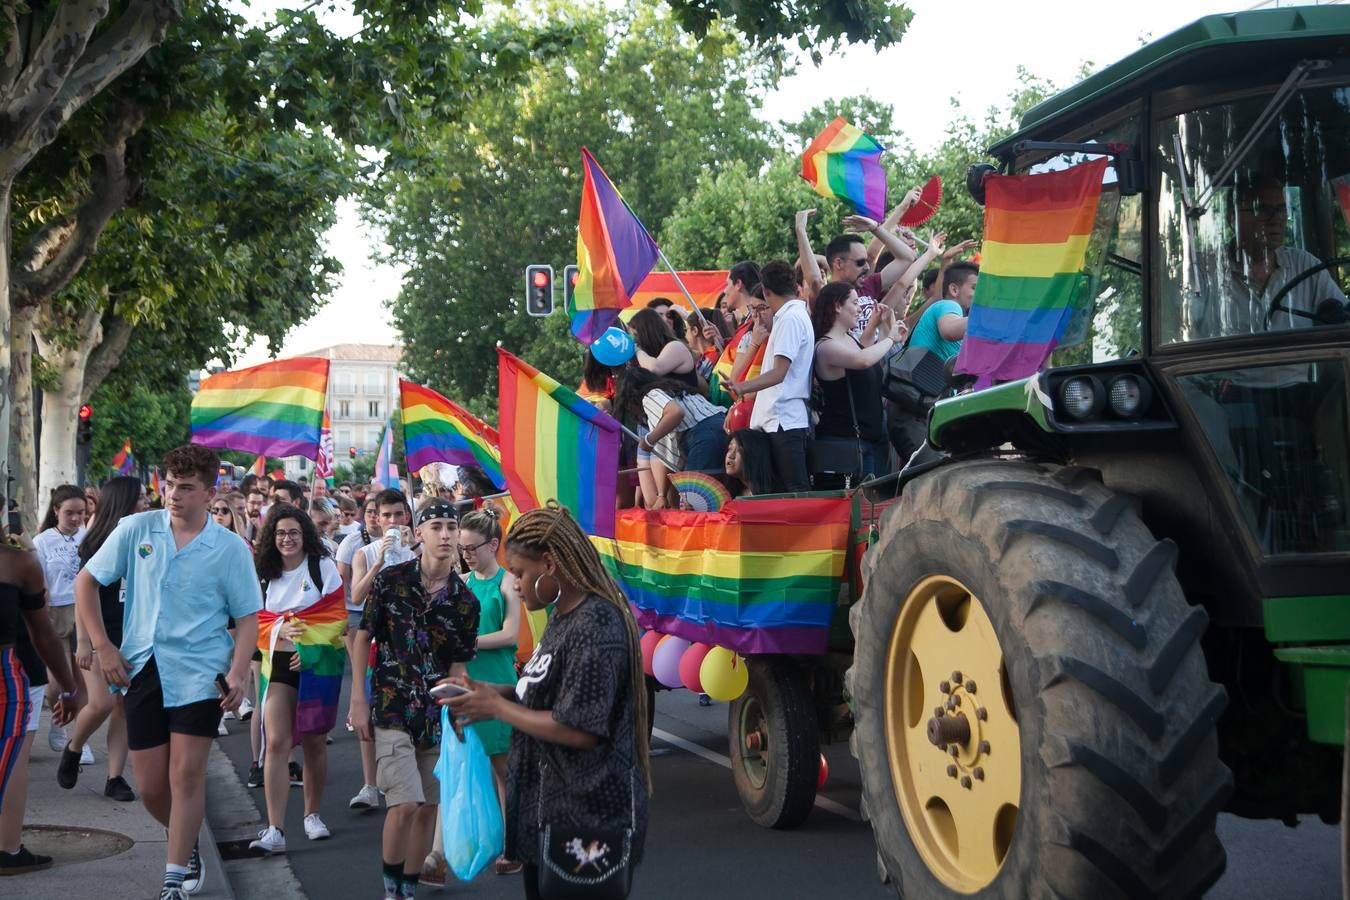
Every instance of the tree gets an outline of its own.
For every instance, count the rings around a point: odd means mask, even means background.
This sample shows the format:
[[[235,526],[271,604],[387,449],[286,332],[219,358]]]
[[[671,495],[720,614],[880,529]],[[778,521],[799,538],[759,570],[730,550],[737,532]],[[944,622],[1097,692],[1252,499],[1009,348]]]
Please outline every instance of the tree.
[[[881,0],[856,0],[846,3],[798,3],[780,0],[678,0],[671,3],[675,18],[682,26],[698,35],[704,35],[718,18],[756,44],[773,45],[779,41],[796,40],[800,48],[809,51],[816,63],[821,59],[820,47],[835,48],[842,41],[871,44],[879,49],[899,42],[913,15],[905,6]]]

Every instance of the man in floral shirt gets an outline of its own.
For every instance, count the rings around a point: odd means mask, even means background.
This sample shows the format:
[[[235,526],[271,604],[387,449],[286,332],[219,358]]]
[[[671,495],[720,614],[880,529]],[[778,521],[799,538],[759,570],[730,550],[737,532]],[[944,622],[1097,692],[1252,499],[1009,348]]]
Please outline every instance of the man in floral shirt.
[[[374,578],[355,639],[356,659],[365,659],[372,639],[377,643],[369,703],[361,690],[351,691],[350,719],[360,739],[376,743],[376,785],[384,792],[388,810],[383,831],[383,876],[386,898],[413,898],[424,858],[429,851],[437,814],[438,784],[434,774],[440,738],[440,710],[428,689],[446,676],[461,673],[475,652],[479,618],[479,603],[452,568],[457,554],[457,523],[453,505],[436,499],[418,510],[416,534],[423,546],[421,558],[385,568]]]

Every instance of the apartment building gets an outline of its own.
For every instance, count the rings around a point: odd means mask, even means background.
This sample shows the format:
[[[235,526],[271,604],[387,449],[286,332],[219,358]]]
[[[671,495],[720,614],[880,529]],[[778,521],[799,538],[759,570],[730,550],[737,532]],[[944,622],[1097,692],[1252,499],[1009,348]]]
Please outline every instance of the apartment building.
[[[401,349],[395,346],[368,344],[340,344],[297,355],[330,359],[327,405],[332,429],[335,457],[338,462],[348,459],[353,447],[359,454],[376,452],[381,431],[398,402],[398,384]],[[312,477],[313,462],[300,457],[286,459],[285,470],[289,478]]]

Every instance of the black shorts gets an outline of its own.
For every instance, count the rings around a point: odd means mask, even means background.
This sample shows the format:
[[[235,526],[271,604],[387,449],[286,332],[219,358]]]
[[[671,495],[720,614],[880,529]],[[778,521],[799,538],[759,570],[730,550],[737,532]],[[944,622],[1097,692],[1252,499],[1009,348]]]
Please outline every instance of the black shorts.
[[[219,723],[223,712],[218,699],[209,699],[175,707],[165,707],[162,688],[156,662],[153,655],[131,681],[124,703],[129,750],[147,750],[169,743],[170,732],[212,738],[217,736]]]
[[[251,657],[252,661],[257,662],[261,662],[263,658],[261,649],[255,648]]]
[[[298,691],[300,678],[300,672],[290,670],[290,662],[295,655],[293,651],[274,650],[272,654],[272,669],[268,684],[287,685]]]

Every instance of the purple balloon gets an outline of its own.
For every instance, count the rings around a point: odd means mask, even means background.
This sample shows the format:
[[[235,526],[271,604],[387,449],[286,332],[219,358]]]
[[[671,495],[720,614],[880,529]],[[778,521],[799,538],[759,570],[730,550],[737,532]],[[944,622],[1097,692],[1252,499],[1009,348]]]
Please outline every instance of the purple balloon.
[[[691,645],[689,641],[675,636],[668,636],[659,643],[653,655],[653,674],[662,685],[673,689],[682,687],[683,683],[679,672],[679,663],[684,653]]]

